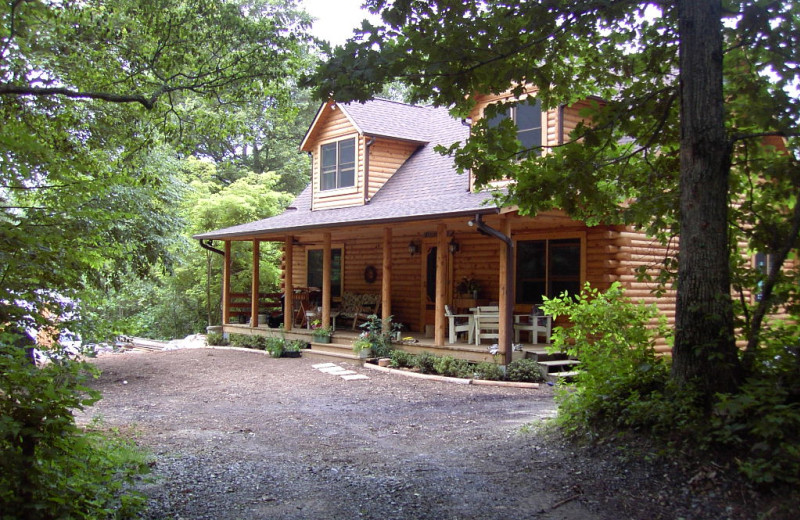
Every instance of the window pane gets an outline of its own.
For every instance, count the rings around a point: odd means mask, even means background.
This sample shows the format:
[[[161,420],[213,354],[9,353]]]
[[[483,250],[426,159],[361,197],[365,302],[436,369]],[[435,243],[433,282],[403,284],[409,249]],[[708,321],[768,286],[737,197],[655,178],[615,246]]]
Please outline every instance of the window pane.
[[[494,128],[498,126],[504,119],[509,119],[510,115],[510,110],[507,108],[497,114],[488,121],[489,128]]]
[[[322,145],[321,150],[322,158],[321,165],[323,171],[328,171],[336,168],[337,157],[336,154],[336,143],[331,143],[329,144]]]
[[[534,103],[524,103],[517,105],[515,115],[515,120],[518,130],[522,131],[541,128],[541,112],[540,103],[537,99]]]
[[[354,164],[355,160],[355,139],[348,139],[339,142],[339,161],[340,169],[346,165],[350,165]]]
[[[542,294],[545,294],[546,286],[546,241],[519,241],[517,245],[516,266],[516,295],[515,299],[517,303],[542,303]]]
[[[550,266],[551,276],[562,278],[569,277],[579,277],[580,273],[580,240],[552,240],[550,243]]]
[[[355,171],[354,167],[349,169],[345,169],[340,171],[339,176],[339,187],[351,187],[355,185]]]
[[[322,272],[323,272],[323,249],[308,250],[307,261],[307,287],[313,287],[322,288],[323,284]],[[331,249],[331,297],[337,297],[341,296],[341,270],[342,252],[340,248]]]

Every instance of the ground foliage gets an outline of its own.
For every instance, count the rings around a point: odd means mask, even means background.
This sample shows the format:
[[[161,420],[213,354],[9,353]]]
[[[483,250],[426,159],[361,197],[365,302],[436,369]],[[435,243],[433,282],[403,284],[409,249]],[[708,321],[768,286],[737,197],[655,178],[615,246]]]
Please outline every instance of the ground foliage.
[[[147,457],[129,440],[97,430],[86,430],[76,426],[74,414],[100,400],[100,393],[88,387],[88,380],[98,374],[90,364],[64,360],[51,362],[42,367],[34,366],[23,350],[3,343],[0,347],[0,488],[0,518],[7,520],[74,518],[132,518],[144,505],[144,499],[130,488],[138,476],[148,472]]]
[[[753,372],[736,393],[715,394],[710,413],[705,412],[702,394],[695,388],[677,385],[670,377],[670,358],[657,356],[654,347],[657,336],[668,337],[663,317],[653,326],[658,313],[654,307],[636,303],[626,298],[620,285],[615,283],[608,291],[602,292],[587,285],[579,297],[564,296],[546,301],[544,307],[550,315],[569,317],[571,327],[556,327],[551,348],[581,359],[581,369],[574,384],[563,385],[557,395],[559,406],[558,425],[573,438],[597,442],[619,437],[622,445],[630,442],[630,433],[639,434],[661,444],[661,454],[672,457],[688,453],[701,459],[706,458],[736,466],[753,484],[797,484],[800,473],[800,375],[798,371],[798,348],[781,337],[775,342],[770,341],[759,351]]]

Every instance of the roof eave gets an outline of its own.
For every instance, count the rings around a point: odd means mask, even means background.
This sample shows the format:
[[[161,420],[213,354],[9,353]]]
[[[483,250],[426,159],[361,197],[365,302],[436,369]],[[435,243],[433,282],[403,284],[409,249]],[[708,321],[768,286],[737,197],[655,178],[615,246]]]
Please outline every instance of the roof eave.
[[[223,234],[205,233],[193,235],[192,239],[201,240],[229,240],[233,241],[251,238],[282,240],[287,234],[312,230],[338,228],[361,227],[368,225],[384,224],[419,221],[446,218],[453,218],[461,216],[473,216],[477,214],[483,215],[500,213],[501,209],[496,207],[486,207],[488,208],[468,209],[443,213],[431,214],[419,216],[415,215],[402,217],[369,219],[347,222],[315,224],[288,227],[266,231],[243,231]]]

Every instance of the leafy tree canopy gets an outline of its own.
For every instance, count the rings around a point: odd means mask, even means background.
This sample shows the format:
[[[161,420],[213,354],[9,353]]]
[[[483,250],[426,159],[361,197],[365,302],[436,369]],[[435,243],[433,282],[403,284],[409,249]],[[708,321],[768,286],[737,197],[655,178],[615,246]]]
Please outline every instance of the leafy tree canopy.
[[[30,304],[17,309],[15,302],[55,301],[54,293],[66,296],[84,285],[116,283],[130,273],[144,276],[157,261],[169,268],[172,262],[171,243],[183,224],[174,209],[185,188],[177,175],[179,154],[197,150],[201,136],[221,140],[233,133],[246,131],[241,118],[229,117],[236,107],[243,110],[254,99],[288,103],[292,77],[309,65],[306,50],[311,40],[304,32],[310,21],[306,14],[298,11],[294,0],[245,0],[239,1],[191,0],[58,2],[33,0],[6,3],[0,10],[0,110],[4,124],[0,137],[0,298],[3,323],[30,312]]]

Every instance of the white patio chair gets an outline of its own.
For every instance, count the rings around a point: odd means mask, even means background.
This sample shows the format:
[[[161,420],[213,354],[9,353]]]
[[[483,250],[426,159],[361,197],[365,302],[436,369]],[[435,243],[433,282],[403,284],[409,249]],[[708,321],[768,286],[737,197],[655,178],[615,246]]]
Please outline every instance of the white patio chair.
[[[499,340],[500,317],[499,312],[499,307],[495,306],[482,306],[476,308],[475,313],[473,318],[475,323],[475,344],[480,345],[483,339]]]
[[[474,329],[473,314],[454,314],[449,305],[445,305],[445,314],[448,319],[449,341],[451,344],[456,343],[458,334],[460,333],[467,332],[468,336],[468,343],[472,343],[474,334]]]
[[[530,339],[532,344],[538,344],[539,334],[544,334],[544,343],[550,343],[550,339],[552,322],[552,316],[537,314],[535,307],[530,315],[514,315],[514,327],[515,343],[520,343],[520,332],[530,332]],[[528,321],[521,321],[524,319]]]

